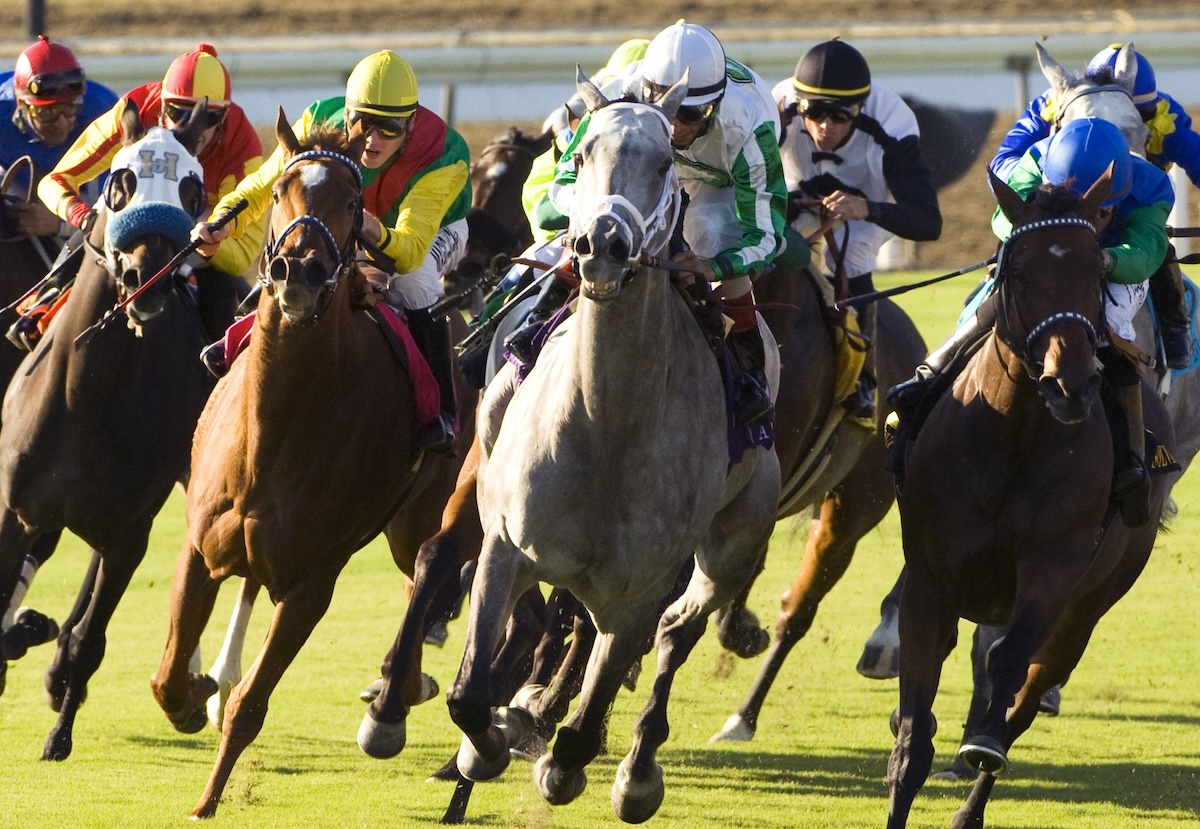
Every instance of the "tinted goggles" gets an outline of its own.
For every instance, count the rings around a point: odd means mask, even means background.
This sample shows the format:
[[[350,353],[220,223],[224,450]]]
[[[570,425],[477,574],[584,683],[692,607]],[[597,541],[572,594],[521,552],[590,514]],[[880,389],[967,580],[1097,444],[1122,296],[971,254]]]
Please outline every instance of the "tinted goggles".
[[[82,103],[77,100],[74,101],[66,101],[48,105],[40,105],[27,104],[27,110],[31,118],[39,124],[51,124],[60,118],[73,119],[78,115],[82,108]]]
[[[52,98],[59,98],[78,97],[83,95],[86,85],[82,70],[74,69],[62,72],[33,76],[28,83],[29,92],[32,96],[43,99]]]
[[[358,125],[364,135],[369,134],[373,129],[382,139],[391,140],[403,135],[409,118],[391,118],[350,110],[348,114],[348,123],[351,127]]]
[[[164,113],[167,119],[173,124],[182,124],[193,112],[196,105],[169,101],[164,103]],[[208,108],[207,115],[206,128],[214,127],[222,123],[226,112],[226,108]]]
[[[805,109],[802,113],[805,119],[818,123],[825,120],[829,120],[836,124],[843,125],[851,123],[857,115],[853,112],[837,107],[816,105]]]
[[[709,104],[690,106],[680,106],[676,112],[675,119],[683,123],[692,124],[698,124],[707,121],[713,114],[715,107],[715,103],[707,103]]]

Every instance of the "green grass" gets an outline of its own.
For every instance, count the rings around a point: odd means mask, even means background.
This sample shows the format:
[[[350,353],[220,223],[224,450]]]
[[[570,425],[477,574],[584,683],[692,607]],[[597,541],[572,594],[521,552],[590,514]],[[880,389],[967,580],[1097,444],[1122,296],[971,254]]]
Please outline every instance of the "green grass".
[[[892,741],[886,718],[896,702],[897,682],[864,680],[853,671],[863,641],[876,624],[878,603],[901,566],[898,523],[894,513],[862,542],[848,573],[825,602],[808,637],[797,646],[776,683],[752,743],[709,746],[706,740],[736,708],[759,666],[722,655],[710,631],[682,671],[672,699],[672,735],[660,754],[667,785],[666,801],[650,826],[761,829],[883,826],[886,818],[886,764]],[[1012,773],[995,788],[988,825],[1002,829],[1169,829],[1200,824],[1200,691],[1191,674],[1200,660],[1195,602],[1200,575],[1193,539],[1200,535],[1200,484],[1190,476],[1175,490],[1181,513],[1132,592],[1102,622],[1064,697],[1062,717],[1038,720],[1011,752]],[[343,574],[329,612],[275,693],[265,727],[235,769],[213,827],[323,827],[426,826],[437,823],[451,794],[448,785],[423,782],[455,749],[458,742],[441,697],[412,711],[407,749],[394,761],[372,761],[353,742],[364,709],[356,694],[376,673],[404,610],[403,582],[380,541],[358,554]],[[218,736],[212,729],[193,736],[176,734],[153,703],[147,684],[165,640],[169,583],[182,532],[182,501],[173,495],[155,526],[150,551],[110,626],[109,649],[76,724],[74,754],[62,764],[40,762],[42,742],[56,718],[43,701],[42,676],[51,654],[46,646],[10,666],[7,691],[0,701],[0,748],[5,760],[0,789],[0,827],[183,827],[214,762]],[[591,765],[589,788],[570,806],[553,808],[543,803],[531,784],[528,764],[516,760],[500,782],[476,786],[468,813],[470,826],[589,828],[620,825],[609,808],[609,788],[650,684],[646,676],[636,693],[621,692],[612,721],[609,753]],[[61,619],[68,611],[85,568],[84,549],[71,537],[39,575],[28,602]],[[763,620],[771,620],[802,552],[803,532],[787,521],[778,528],[767,567],[750,603]],[[935,712],[941,723],[935,763],[947,763],[956,747],[969,695],[967,655],[962,647],[949,658]],[[974,275],[901,296],[932,345],[947,334]],[[945,827],[967,787],[933,782],[918,796],[910,827]],[[453,678],[466,626],[458,620],[444,649],[428,648],[427,666],[445,688]],[[228,587],[214,617],[221,622],[203,641],[207,665],[218,649],[235,590]],[[250,642],[260,641],[269,617],[264,599],[252,626]],[[880,278],[881,288],[913,280],[923,274]]]

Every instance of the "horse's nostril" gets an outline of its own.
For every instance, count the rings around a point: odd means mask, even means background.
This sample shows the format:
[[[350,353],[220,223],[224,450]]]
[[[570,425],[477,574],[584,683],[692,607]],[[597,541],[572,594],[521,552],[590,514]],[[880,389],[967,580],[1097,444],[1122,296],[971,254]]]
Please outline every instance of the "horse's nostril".
[[[304,280],[307,284],[314,285],[318,285],[324,283],[327,277],[327,271],[322,262],[315,259],[310,259],[304,262]]]
[[[623,240],[615,240],[610,248],[610,254],[615,260],[623,261],[630,258],[630,249],[628,244]]]
[[[592,255],[592,247],[589,237],[583,236],[576,239],[574,245],[574,249],[577,254],[583,256],[588,256]]]
[[[273,281],[282,281],[286,279],[288,270],[288,265],[286,261],[283,257],[275,257],[269,262],[268,271],[270,276]]]

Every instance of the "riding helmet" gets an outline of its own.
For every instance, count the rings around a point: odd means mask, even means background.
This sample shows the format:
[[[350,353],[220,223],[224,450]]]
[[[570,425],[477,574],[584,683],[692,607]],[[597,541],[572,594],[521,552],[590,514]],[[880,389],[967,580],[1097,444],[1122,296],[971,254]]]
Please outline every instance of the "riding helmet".
[[[816,45],[803,55],[797,64],[793,79],[793,85],[797,99],[801,101],[826,102],[845,107],[861,104],[869,95],[871,83],[870,72],[867,62],[857,49],[836,38]]]
[[[649,103],[657,102],[673,85],[681,80],[686,72],[688,76],[688,93],[681,106],[701,106],[718,102],[724,94],[726,82],[726,62],[722,45],[713,33],[703,26],[687,23],[681,19],[654,37],[647,48],[641,66],[643,100]]]
[[[231,86],[229,73],[218,58],[216,48],[206,43],[201,43],[195,49],[180,56],[173,61],[162,81],[162,99],[174,100],[193,104],[207,98],[209,109],[218,109],[228,106],[231,101]]]
[[[36,106],[44,106],[81,97],[86,90],[86,81],[84,73],[73,52],[64,45],[52,42],[44,35],[39,35],[38,40],[23,51],[18,57],[13,77],[17,98],[24,103]]]
[[[1136,73],[1134,82],[1133,99],[1135,105],[1141,107],[1155,103],[1158,99],[1155,73],[1149,61],[1140,53],[1135,51],[1136,65]],[[1100,70],[1106,68],[1115,73],[1118,53],[1124,44],[1111,44],[1094,55],[1086,69],[1086,75],[1093,75]]]
[[[1102,206],[1109,207],[1118,203],[1131,188],[1133,179],[1131,155],[1127,141],[1116,126],[1100,117],[1086,117],[1070,121],[1051,138],[1043,160],[1043,179],[1050,184],[1066,186],[1075,195],[1082,196],[1101,178],[1111,164],[1113,168],[1110,191]]]
[[[391,50],[382,50],[363,59],[354,67],[347,81],[346,94],[346,106],[348,110],[390,118],[405,118],[412,115],[418,105],[418,89],[416,76],[409,64]]]

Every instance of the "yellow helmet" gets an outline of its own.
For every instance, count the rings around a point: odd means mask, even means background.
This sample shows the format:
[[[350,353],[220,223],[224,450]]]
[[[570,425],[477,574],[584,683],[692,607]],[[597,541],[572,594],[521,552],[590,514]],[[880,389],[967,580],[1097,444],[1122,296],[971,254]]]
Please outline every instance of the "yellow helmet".
[[[180,56],[173,61],[162,81],[162,99],[195,103],[207,97],[209,109],[227,107],[231,99],[231,87],[229,73],[218,58],[216,48],[206,43],[200,43],[196,49]]]
[[[416,77],[409,64],[390,50],[383,50],[361,60],[352,71],[347,82],[346,93],[346,106],[348,110],[390,118],[405,118],[412,115],[418,104],[418,89]]]

